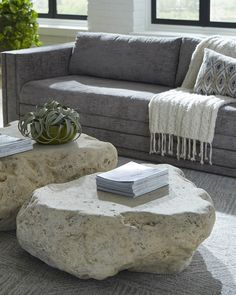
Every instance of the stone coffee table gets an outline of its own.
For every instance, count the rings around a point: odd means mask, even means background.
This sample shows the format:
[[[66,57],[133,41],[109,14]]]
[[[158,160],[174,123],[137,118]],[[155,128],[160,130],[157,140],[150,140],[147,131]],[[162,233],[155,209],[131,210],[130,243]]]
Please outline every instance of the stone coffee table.
[[[44,145],[34,144],[33,150],[0,159],[0,230],[10,230],[15,228],[15,224],[16,216],[20,208],[25,201],[30,198],[32,193],[35,189],[51,183],[64,183],[78,178],[84,175],[100,171],[106,171],[115,168],[117,164],[117,152],[114,146],[109,143],[100,141],[83,133],[78,140],[67,144],[46,146]],[[9,127],[0,129],[0,133],[4,133],[14,136],[22,137],[19,132],[17,126],[17,122],[15,122]]]
[[[133,271],[156,273],[173,273],[180,272],[188,266],[196,249],[211,233],[215,220],[215,210],[210,196],[203,190],[198,188],[185,178],[181,170],[169,165],[159,165],[168,167],[170,186],[162,189],[134,199],[97,191],[95,181],[96,173],[65,184],[52,184],[36,190],[33,194],[31,200],[22,207],[17,217],[17,238],[22,248],[51,266],[67,272],[83,279],[93,278],[98,279],[104,279],[126,269]]]

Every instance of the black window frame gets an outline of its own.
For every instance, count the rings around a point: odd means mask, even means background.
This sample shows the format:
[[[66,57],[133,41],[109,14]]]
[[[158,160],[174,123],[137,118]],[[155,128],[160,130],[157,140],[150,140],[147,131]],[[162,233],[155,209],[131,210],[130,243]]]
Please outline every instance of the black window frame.
[[[151,0],[151,18],[152,24],[158,24],[179,25],[192,26],[213,27],[232,28],[236,28],[236,23],[228,22],[219,22],[211,21],[210,18],[210,1],[212,0],[199,0],[199,19],[198,21],[190,20],[167,19],[165,19],[157,18],[157,14],[156,11],[157,5],[156,5],[158,0]]]
[[[49,12],[47,13],[40,13],[38,14],[39,18],[48,18],[65,19],[70,19],[83,20],[87,20],[87,15],[82,15],[62,14],[58,14],[57,11],[57,0],[48,0],[48,4]]]

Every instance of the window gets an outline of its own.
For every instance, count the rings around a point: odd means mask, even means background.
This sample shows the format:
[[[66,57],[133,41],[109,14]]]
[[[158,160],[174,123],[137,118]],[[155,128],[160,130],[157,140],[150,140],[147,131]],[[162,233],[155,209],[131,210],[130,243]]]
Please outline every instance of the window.
[[[75,19],[79,19],[86,20],[87,18],[87,4],[88,0],[33,0],[33,5],[35,10],[39,13],[39,17],[56,18]]]
[[[211,21],[216,22],[225,22],[236,23],[236,1],[234,0],[230,0],[224,1],[224,4],[222,4],[222,0],[211,0],[211,12],[210,17]]]
[[[204,26],[225,27],[229,27],[236,28],[236,1],[234,0],[170,0],[152,0],[152,23],[166,24],[189,25]]]
[[[156,1],[157,9],[156,7],[157,18],[160,19],[165,19],[186,20],[194,20],[198,21],[199,19],[199,5],[200,5],[199,1],[193,0],[182,0],[178,1],[166,0],[158,0]]]
[[[34,9],[40,14],[48,14],[49,12],[49,5],[48,0],[35,0],[31,1],[33,2]]]

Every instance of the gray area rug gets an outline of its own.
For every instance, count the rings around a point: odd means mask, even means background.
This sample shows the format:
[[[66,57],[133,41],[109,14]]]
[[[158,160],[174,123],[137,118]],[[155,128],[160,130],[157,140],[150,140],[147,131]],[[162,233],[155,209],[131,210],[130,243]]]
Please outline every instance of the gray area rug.
[[[19,247],[16,239],[15,232],[10,232],[0,233],[0,295],[70,295],[74,294],[83,295],[127,295],[150,295],[155,294],[160,295],[164,294],[171,295],[216,295],[220,294],[231,295],[236,295],[236,179],[224,177],[188,170],[184,170],[186,176],[198,186],[204,188],[212,196],[217,212],[217,218],[215,226],[211,235],[199,248],[195,254],[192,262],[186,270],[177,275],[157,275],[124,271],[113,277],[103,281],[89,280],[80,280],[66,273],[52,268],[35,258],[31,256]],[[128,161],[124,158],[120,158],[120,164]]]
[[[1,83],[2,78],[1,75],[1,71],[0,73],[0,128],[3,127],[3,122],[2,107],[2,92],[1,85],[2,81]]]

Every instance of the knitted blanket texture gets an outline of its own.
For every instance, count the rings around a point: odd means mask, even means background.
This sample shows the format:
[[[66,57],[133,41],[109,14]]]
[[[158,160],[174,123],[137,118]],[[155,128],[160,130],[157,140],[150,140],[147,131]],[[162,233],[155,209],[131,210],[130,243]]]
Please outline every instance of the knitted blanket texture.
[[[204,49],[208,48],[231,57],[236,58],[236,41],[232,39],[220,38],[222,37],[214,36],[205,39],[198,44],[192,56],[191,62],[187,74],[181,87],[176,89],[170,90],[153,96],[149,104],[149,119],[150,141],[150,153],[158,153],[163,156],[168,155],[174,155],[179,159],[187,159],[193,161],[199,160],[202,165],[206,160],[212,165],[212,144],[214,137],[216,120],[219,108],[224,105],[235,102],[235,99],[222,96],[208,95],[202,95],[193,93],[193,89],[197,78],[198,73],[202,63],[204,54]],[[176,139],[176,145],[173,144]]]

